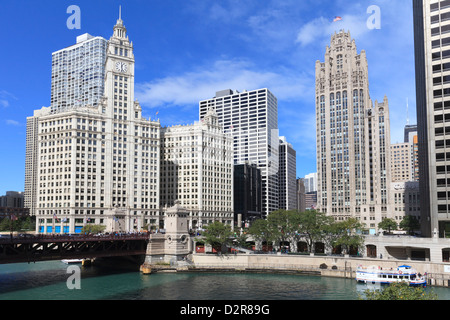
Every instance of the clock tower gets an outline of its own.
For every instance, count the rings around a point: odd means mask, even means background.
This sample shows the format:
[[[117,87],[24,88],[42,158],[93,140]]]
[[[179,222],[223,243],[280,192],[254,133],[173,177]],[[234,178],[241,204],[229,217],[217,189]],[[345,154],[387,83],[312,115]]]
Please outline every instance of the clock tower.
[[[117,208],[125,213],[126,218],[125,229],[133,219],[130,215],[131,209],[134,205],[132,195],[135,193],[133,189],[133,173],[130,169],[132,162],[131,155],[135,152],[131,137],[134,137],[134,116],[136,109],[141,107],[134,100],[134,71],[135,60],[133,52],[133,45],[127,35],[127,30],[121,18],[121,9],[117,22],[113,29],[113,33],[108,42],[105,66],[105,89],[101,112],[106,116],[106,123],[104,147],[106,154],[102,161],[105,166],[105,175],[112,178],[104,180],[105,190],[105,205],[110,208]]]
[[[126,34],[127,30],[121,18],[121,10],[116,24],[113,28],[114,32],[108,43],[106,62],[105,66],[106,80],[105,95],[110,99],[109,107],[116,107],[129,108],[131,109],[134,98],[134,62],[133,45]],[[122,87],[118,86],[119,82],[117,81],[121,81]]]

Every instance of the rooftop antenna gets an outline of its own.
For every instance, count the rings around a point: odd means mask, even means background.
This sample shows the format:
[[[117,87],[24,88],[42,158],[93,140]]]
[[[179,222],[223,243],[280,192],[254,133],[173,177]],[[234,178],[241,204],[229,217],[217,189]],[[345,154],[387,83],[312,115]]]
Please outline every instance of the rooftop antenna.
[[[407,122],[406,120],[408,126],[409,124],[409,108],[408,97],[407,100],[407,104],[406,108],[408,109],[406,111],[407,115],[406,113],[407,117]]]

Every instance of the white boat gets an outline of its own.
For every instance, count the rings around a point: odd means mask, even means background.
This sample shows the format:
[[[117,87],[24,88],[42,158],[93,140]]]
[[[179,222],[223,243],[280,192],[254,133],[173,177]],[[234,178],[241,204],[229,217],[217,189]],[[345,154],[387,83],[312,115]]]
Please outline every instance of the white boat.
[[[81,259],[65,259],[61,260],[63,263],[68,264],[77,264],[82,263],[83,260]]]
[[[356,271],[356,280],[359,282],[374,284],[389,284],[403,281],[409,283],[410,286],[424,286],[425,288],[427,282],[426,277],[426,272],[423,276],[410,266],[406,265],[402,265],[394,269],[384,269],[380,267],[376,266],[365,267],[359,266]]]

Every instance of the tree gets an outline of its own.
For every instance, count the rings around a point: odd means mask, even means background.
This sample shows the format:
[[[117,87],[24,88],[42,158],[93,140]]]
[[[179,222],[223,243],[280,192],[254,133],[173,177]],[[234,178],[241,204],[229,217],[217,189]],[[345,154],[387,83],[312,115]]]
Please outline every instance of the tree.
[[[398,226],[394,219],[389,218],[385,218],[378,224],[378,228],[380,228],[384,230],[387,230],[389,234],[391,231],[392,230],[397,230]]]
[[[368,289],[364,291],[364,295],[366,300],[437,300],[437,295],[433,292],[426,292],[423,287],[412,287],[406,282],[400,282],[394,283],[384,287],[380,290],[377,289],[373,290]],[[364,299],[364,297],[360,296],[360,299]]]
[[[205,227],[205,230],[202,234],[204,237],[203,241],[219,251],[221,251],[222,247],[231,243],[233,233],[230,226],[217,221]]]
[[[415,216],[410,216],[408,215],[403,218],[399,225],[401,229],[409,231],[407,232],[412,235],[414,231],[415,230],[419,230],[420,228],[420,224],[418,220]]]
[[[332,226],[337,235],[335,241],[331,244],[334,246],[340,246],[346,254],[350,251],[350,248],[360,248],[364,243],[364,238],[359,232],[363,226],[358,220],[354,218],[349,219],[336,223]]]
[[[308,248],[308,250],[311,254],[314,243],[320,241],[325,240],[328,228],[334,221],[332,217],[320,212],[313,210],[310,210],[300,213],[298,223],[299,221],[299,232],[302,233],[305,238]]]
[[[94,234],[101,233],[105,230],[106,226],[103,225],[87,224],[82,228],[81,233],[86,234]]]
[[[278,245],[282,242],[284,242],[288,240],[290,232],[292,231],[290,228],[288,216],[289,216],[288,211],[280,209],[271,213],[270,213],[267,219],[268,223],[268,228],[272,237],[273,241]]]
[[[265,219],[258,219],[253,221],[249,229],[248,228],[248,233],[252,236],[255,241],[258,241],[262,243],[266,242],[268,244],[274,240],[273,230],[269,227],[269,222]]]

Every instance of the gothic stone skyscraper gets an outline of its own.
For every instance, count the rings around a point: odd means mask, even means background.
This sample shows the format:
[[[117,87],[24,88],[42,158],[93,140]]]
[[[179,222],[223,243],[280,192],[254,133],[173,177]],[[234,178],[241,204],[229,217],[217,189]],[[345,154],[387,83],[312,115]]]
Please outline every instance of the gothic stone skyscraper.
[[[372,233],[376,232],[377,225],[383,218],[388,216],[388,199],[390,180],[390,142],[389,109],[387,98],[373,104],[369,94],[368,69],[365,50],[358,54],[355,42],[348,33],[342,31],[331,36],[331,45],[326,47],[325,62],[316,61],[316,107],[318,190],[318,210],[333,216],[337,221],[355,217],[366,225],[366,232]]]
[[[159,227],[159,161],[160,123],[143,118],[140,105],[134,98],[134,61],[133,46],[128,37],[123,22],[120,17],[114,27],[114,32],[108,43],[105,65],[104,93],[98,104],[89,104],[67,108],[43,108],[34,112],[34,116],[28,119],[30,133],[35,136],[27,140],[27,155],[32,161],[27,161],[32,172],[36,172],[36,178],[31,174],[27,176],[30,189],[29,197],[37,217],[36,230],[41,233],[70,233],[79,232],[86,223],[102,224],[106,226],[114,226],[115,230],[108,231],[128,231],[139,230],[147,224],[155,223]]]

